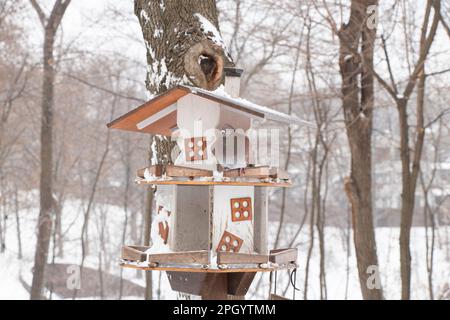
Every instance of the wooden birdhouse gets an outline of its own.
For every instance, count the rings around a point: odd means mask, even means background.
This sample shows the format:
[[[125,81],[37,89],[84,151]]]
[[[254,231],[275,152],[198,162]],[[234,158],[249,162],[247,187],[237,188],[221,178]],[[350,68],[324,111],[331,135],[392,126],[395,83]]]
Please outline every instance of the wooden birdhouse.
[[[311,125],[295,117],[250,102],[239,97],[240,69],[225,69],[225,85],[214,91],[209,91],[185,85],[179,85],[156,97],[108,124],[110,128],[169,136],[178,143],[172,155],[173,165],[154,164],[149,167],[137,170],[136,182],[140,184],[156,185],[156,215],[152,227],[152,243],[150,247],[134,246],[124,246],[122,252],[122,266],[150,270],[166,270],[173,290],[209,298],[224,298],[228,295],[244,296],[256,272],[263,272],[294,268],[297,257],[296,249],[268,249],[268,188],[273,187],[289,187],[291,183],[288,175],[273,164],[269,159],[277,156],[278,141],[268,142],[279,138],[279,134],[269,134],[264,130],[259,132],[253,128],[254,122],[270,120],[283,126],[294,124]]]

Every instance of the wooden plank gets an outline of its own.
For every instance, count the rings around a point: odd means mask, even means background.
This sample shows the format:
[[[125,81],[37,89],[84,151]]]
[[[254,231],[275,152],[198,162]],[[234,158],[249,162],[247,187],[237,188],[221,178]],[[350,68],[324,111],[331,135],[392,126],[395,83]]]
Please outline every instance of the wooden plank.
[[[200,251],[191,251],[181,252],[169,253],[153,254],[149,254],[147,261],[151,263],[171,263],[175,264],[178,263],[182,263],[209,264],[209,258],[208,253],[205,249]]]
[[[202,300],[227,300],[228,284],[228,274],[221,274],[215,273],[217,274],[208,274],[205,280],[202,290],[201,294]]]
[[[159,177],[163,175],[164,170],[164,166],[159,164],[157,165],[152,165],[148,167],[140,169],[137,170],[137,176],[141,178],[143,178],[145,177],[144,172],[145,174],[145,170],[149,170],[147,171],[152,175],[156,177]]]
[[[146,266],[142,266],[134,264],[125,263],[121,263],[120,266],[126,268],[137,269],[147,271],[155,270],[158,271],[169,271],[184,272],[207,273],[225,273],[248,272],[267,272],[283,270],[293,269],[297,267],[297,265],[292,263],[278,266],[271,266],[266,268],[252,267],[245,268],[243,267],[238,268],[218,269],[205,269],[201,267],[197,267],[184,265],[179,266],[173,265]]]
[[[167,276],[172,290],[184,293],[196,295],[201,295],[206,279],[210,275],[206,273],[178,272],[168,271]]]
[[[217,264],[250,264],[255,263],[253,264],[267,263],[269,260],[269,256],[264,254],[241,253],[229,252],[221,251],[217,253]]]
[[[180,166],[170,165],[151,165],[151,166],[137,170],[137,176],[140,178],[144,178],[144,173],[146,169],[150,172],[149,173],[156,177],[161,177],[164,173],[170,177],[213,177],[213,171],[209,170],[192,168]]]
[[[266,178],[270,177],[270,168],[267,166],[262,166],[260,167],[249,167],[245,168],[229,169],[224,171],[223,175],[226,177],[234,178],[239,177],[243,177],[262,178]]]
[[[147,256],[144,252],[148,247],[127,246],[122,246],[122,251],[121,255],[122,259],[126,260],[135,261],[146,261],[147,257]]]
[[[225,186],[216,186],[213,191],[214,195],[213,212],[212,221],[213,225],[212,230],[212,250],[225,251],[230,251],[242,253],[254,253],[253,236],[253,225],[252,221],[243,221],[238,223],[232,222],[231,216],[230,199],[245,198],[251,198],[253,202],[254,192],[254,188],[251,186],[237,186],[233,187]],[[225,244],[225,248],[221,247]]]
[[[225,170],[224,173],[224,177],[235,178],[241,177],[256,178],[262,179],[265,178],[271,178],[275,179],[288,180],[289,176],[287,172],[281,169],[267,166],[262,166],[258,167],[250,167],[233,169]]]
[[[176,210],[175,215],[171,218],[172,232],[173,236],[170,242],[170,247],[172,251],[179,252],[209,250],[209,217],[208,213],[210,209],[209,202],[209,186],[176,186]]]
[[[289,173],[286,171],[280,168],[275,168],[276,170],[276,172],[273,172],[271,176],[274,178],[280,179],[283,180],[289,180],[290,178]]]
[[[173,112],[152,124],[141,130],[138,129],[136,125],[140,122],[157,113],[176,102],[177,100],[190,92],[190,90],[181,86],[177,86],[156,97],[107,124],[107,127],[116,129],[139,132],[153,133],[165,135],[171,135],[171,130],[176,124],[176,112]]]
[[[270,296],[270,300],[291,300],[287,298],[276,294],[271,294]]]
[[[244,272],[240,273],[232,273],[228,274],[228,294],[235,296],[245,296],[256,274],[256,272]]]
[[[265,188],[255,187],[254,204],[254,251],[263,254],[269,254],[268,245],[268,203],[268,198],[269,190]]]
[[[176,181],[178,180],[147,181],[143,179],[137,178],[135,182],[139,184],[162,185],[217,185],[240,186],[249,186],[272,187],[292,187],[292,184],[288,182],[252,182],[230,181],[210,181],[196,180],[192,180]]]
[[[275,249],[270,251],[269,260],[274,263],[281,264],[289,263],[291,262],[295,262],[297,259],[298,252],[297,248],[289,248],[285,249]]]

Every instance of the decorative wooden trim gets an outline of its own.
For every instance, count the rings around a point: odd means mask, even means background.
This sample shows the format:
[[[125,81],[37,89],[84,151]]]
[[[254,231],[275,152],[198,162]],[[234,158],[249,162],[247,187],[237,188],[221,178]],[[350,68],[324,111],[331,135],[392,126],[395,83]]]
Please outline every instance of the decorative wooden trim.
[[[276,266],[269,266],[266,268],[262,268],[254,266],[245,266],[241,265],[236,267],[232,267],[224,269],[219,269],[213,268],[205,269],[198,265],[179,265],[173,264],[150,266],[143,266],[134,264],[124,263],[120,263],[120,266],[126,268],[137,269],[147,271],[153,270],[162,271],[192,272],[211,273],[224,273],[247,272],[269,272],[283,270],[288,270],[293,269],[297,267],[297,265],[293,263]]]
[[[221,104],[221,107],[229,107],[225,109],[236,110],[240,112],[244,112],[248,117],[257,117],[289,124],[294,123],[306,125],[315,128],[313,124],[299,119],[290,115],[284,114],[252,104],[221,96],[205,90],[184,85],[178,85],[136,108],[107,124],[107,127],[117,129],[166,135],[170,136],[172,127],[176,126],[177,111],[175,111],[140,130],[137,128],[137,124],[146,119],[160,112],[176,102],[182,97],[188,94],[192,94]]]
[[[129,246],[122,246],[121,258],[125,260],[136,261],[146,261],[147,257],[147,253],[146,255],[145,252],[149,247]]]
[[[176,119],[176,112],[174,112],[154,123],[140,130],[138,129],[136,125],[143,120],[159,112],[174,103],[182,97],[190,93],[190,89],[178,86],[166,91],[160,95],[123,115],[107,124],[107,127],[116,129],[165,135],[170,137],[171,133],[170,127],[171,128],[177,124]]]
[[[278,249],[270,250],[269,259],[269,261],[275,263],[279,264],[283,264],[287,263],[294,262],[297,260],[298,251],[297,248],[287,248],[285,249]]]
[[[288,182],[246,182],[238,181],[240,182],[234,181],[214,181],[192,180],[161,180],[149,181],[142,179],[136,179],[136,183],[140,184],[161,185],[217,185],[240,186],[248,186],[271,187],[292,187],[292,184]]]
[[[164,244],[167,244],[169,235],[169,226],[167,221],[163,221],[158,223],[158,227],[159,235],[160,235],[164,242]]]
[[[218,244],[216,251],[218,252],[222,251],[231,252],[239,252],[240,249],[243,243],[243,240],[237,236],[225,230]]]
[[[242,198],[234,198],[230,199],[231,211],[231,219],[233,222],[246,221],[251,221],[253,216],[252,211],[252,201],[251,197],[246,197]]]
[[[268,255],[260,254],[240,253],[228,252],[221,251],[217,253],[217,263],[220,264],[253,264],[251,263],[257,264],[266,263],[270,260]]]
[[[147,261],[151,263],[170,263],[174,264],[179,263],[207,264],[209,263],[209,258],[208,251],[204,250],[194,251],[179,252],[169,253],[153,254],[149,254]]]
[[[256,274],[256,272],[244,272],[240,273],[232,273],[228,274],[227,279],[227,288],[228,294],[235,296],[245,296]]]
[[[146,169],[150,172],[149,173],[156,177],[162,177],[164,173],[167,177],[212,177],[214,172],[210,170],[191,168],[182,166],[168,165],[163,165],[159,164],[157,165],[152,165],[146,168],[138,169],[137,172],[137,177],[144,178],[144,173]]]
[[[185,160],[190,162],[202,160],[207,160],[207,141],[206,137],[194,137],[190,138],[186,138],[184,141],[185,143]]]
[[[243,177],[252,178],[256,178],[260,179],[269,178],[285,180],[289,180],[289,174],[285,171],[279,168],[272,167],[266,166],[261,166],[259,167],[251,167],[231,169],[225,170],[223,174],[225,178],[226,177],[233,178]]]
[[[179,272],[175,272],[169,271],[167,273],[167,277],[171,286],[172,290],[189,294],[197,295],[201,295],[203,289],[205,285],[206,279],[211,276],[211,274],[203,273]]]
[[[145,170],[149,170],[147,171],[153,176],[158,177],[162,176],[165,170],[164,171],[164,167],[165,166],[157,164],[159,165],[152,165],[148,167],[140,169],[137,170],[137,177],[144,178],[145,176]]]
[[[270,296],[270,300],[292,300],[285,297],[275,294],[271,294]]]

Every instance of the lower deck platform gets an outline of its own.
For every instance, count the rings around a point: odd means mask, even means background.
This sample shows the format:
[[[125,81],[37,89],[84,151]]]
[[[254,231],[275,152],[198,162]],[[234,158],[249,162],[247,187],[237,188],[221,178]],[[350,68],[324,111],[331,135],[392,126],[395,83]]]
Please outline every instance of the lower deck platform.
[[[297,248],[275,249],[266,254],[251,253],[253,254],[226,252],[224,251],[214,252],[215,256],[213,260],[210,256],[210,252],[206,250],[180,252],[162,253],[146,253],[151,247],[139,246],[123,246],[120,267],[138,269],[147,271],[151,270],[181,272],[225,273],[240,272],[269,272],[281,270],[296,269],[297,252]]]

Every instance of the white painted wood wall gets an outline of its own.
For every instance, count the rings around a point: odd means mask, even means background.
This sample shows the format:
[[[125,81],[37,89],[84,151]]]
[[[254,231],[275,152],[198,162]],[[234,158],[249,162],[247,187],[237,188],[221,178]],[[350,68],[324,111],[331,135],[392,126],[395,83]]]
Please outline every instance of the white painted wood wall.
[[[243,240],[243,243],[240,249],[239,253],[251,253],[254,251],[253,238],[253,219],[250,221],[241,221],[233,222],[231,219],[231,209],[230,200],[233,198],[238,198],[251,197],[252,209],[254,206],[254,186],[214,186],[214,198],[212,224],[212,250],[214,254],[224,232],[225,230],[237,236]]]

